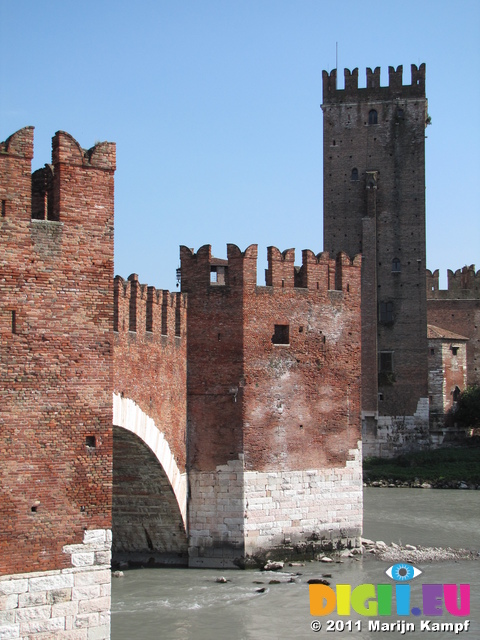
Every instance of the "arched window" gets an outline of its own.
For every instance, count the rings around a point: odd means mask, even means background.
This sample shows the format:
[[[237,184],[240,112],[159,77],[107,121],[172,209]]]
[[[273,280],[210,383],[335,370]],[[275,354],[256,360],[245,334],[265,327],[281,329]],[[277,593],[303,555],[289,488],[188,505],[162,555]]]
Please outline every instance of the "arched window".
[[[399,259],[398,258],[394,258],[392,261],[392,269],[391,267],[392,273],[397,273],[401,272],[401,264]]]
[[[369,116],[368,121],[369,125],[376,125],[378,122],[378,115],[376,110],[373,109],[369,111]]]
[[[351,174],[351,180],[354,181],[358,181],[359,179],[359,175],[358,170],[357,168],[353,168]]]

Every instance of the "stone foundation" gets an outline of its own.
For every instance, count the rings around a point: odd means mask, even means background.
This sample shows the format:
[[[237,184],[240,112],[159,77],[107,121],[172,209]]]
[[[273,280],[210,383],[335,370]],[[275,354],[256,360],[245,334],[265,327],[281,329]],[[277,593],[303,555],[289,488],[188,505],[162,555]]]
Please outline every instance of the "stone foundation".
[[[190,520],[190,532],[189,565],[195,567],[242,567],[252,558],[264,558],[276,553],[287,555],[299,554],[311,543],[346,546],[356,546],[362,530],[362,489],[361,448],[360,442],[358,448],[350,451],[351,460],[343,468],[314,469],[297,471],[267,472],[245,471],[243,457],[217,468],[215,472],[191,473],[192,505]]]
[[[411,416],[392,416],[364,417],[362,426],[363,456],[368,457],[378,457],[389,458],[408,452],[431,448],[431,442],[429,424],[429,398],[420,398],[415,414]]]
[[[0,577],[0,640],[13,639],[29,640],[35,638],[44,640],[62,638],[70,640],[102,640],[110,638],[111,573],[110,562],[111,531],[101,529],[85,531],[83,544],[64,546],[63,551],[71,556],[72,568],[24,574],[19,574]]]

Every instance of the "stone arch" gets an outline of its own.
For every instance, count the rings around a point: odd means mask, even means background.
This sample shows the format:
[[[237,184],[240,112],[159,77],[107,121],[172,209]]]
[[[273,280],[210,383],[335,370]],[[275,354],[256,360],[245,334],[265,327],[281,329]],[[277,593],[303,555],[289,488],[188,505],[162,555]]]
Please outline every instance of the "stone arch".
[[[185,529],[187,529],[187,482],[186,473],[181,473],[177,465],[169,445],[161,431],[150,417],[132,400],[113,393],[113,424],[123,428],[137,435],[153,453],[165,472],[175,496]]]

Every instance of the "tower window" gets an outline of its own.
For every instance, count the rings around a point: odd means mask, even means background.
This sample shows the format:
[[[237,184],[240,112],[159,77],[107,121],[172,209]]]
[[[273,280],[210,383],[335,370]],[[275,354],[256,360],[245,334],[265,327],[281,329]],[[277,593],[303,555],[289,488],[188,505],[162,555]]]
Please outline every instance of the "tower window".
[[[358,181],[359,179],[359,175],[358,170],[357,168],[353,168],[351,174],[351,180],[354,181]]]
[[[394,307],[393,302],[389,301],[387,302],[380,302],[379,310],[380,312],[380,322],[383,324],[388,324],[393,323],[394,319]]]
[[[398,258],[394,258],[392,261],[392,273],[397,273],[401,272],[401,264],[399,259]]]
[[[458,352],[458,347],[456,346],[451,346],[452,355],[455,356],[457,356]]]
[[[373,109],[369,111],[368,124],[371,125],[376,125],[378,122],[378,115],[376,110]]]
[[[379,352],[379,371],[383,373],[389,373],[393,372],[393,352],[389,351]]]

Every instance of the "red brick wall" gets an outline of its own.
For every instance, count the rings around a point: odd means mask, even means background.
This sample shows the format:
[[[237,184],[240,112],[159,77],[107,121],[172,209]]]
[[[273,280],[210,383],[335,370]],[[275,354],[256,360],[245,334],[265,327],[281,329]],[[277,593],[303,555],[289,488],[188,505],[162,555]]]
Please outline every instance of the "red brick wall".
[[[233,260],[227,271],[227,286],[210,284],[211,246],[202,246],[196,254],[186,247],[180,247],[182,292],[188,293],[187,341],[188,378],[189,462],[193,469],[214,470],[217,465],[225,464],[229,460],[236,459],[243,450],[242,439],[242,403],[234,401],[234,389],[238,389],[243,373],[243,286],[245,265],[242,260]],[[255,264],[256,248],[252,260]]]
[[[294,250],[281,253],[274,247],[269,248],[268,287],[256,287],[257,246],[251,245],[243,254],[235,245],[228,245],[228,261],[225,286],[210,284],[211,250],[209,246],[202,247],[196,254],[185,247],[181,247],[182,291],[188,292],[188,379],[189,451],[193,468],[207,472],[245,452],[245,469],[269,470],[303,469],[344,465],[350,449],[356,448],[360,435],[360,259],[356,258],[353,264],[347,256],[341,254],[336,263],[325,255],[315,256],[311,251],[303,251],[303,268],[294,268]],[[272,338],[276,325],[289,324],[290,345],[273,345]]]
[[[303,251],[303,266],[297,278],[303,286],[294,288],[294,250],[282,253],[273,247],[269,249],[269,268],[272,286],[247,288],[245,292],[244,307],[244,433],[245,470],[282,471],[344,466],[349,458],[348,449],[355,449],[361,437],[360,412],[360,256],[353,264],[345,254],[338,257],[337,264],[325,254],[315,255],[310,251]],[[276,325],[288,325],[289,345],[272,343]]]
[[[185,472],[186,456],[186,316],[187,312],[186,297],[179,293],[172,293],[141,285],[136,274],[132,274],[126,282],[117,275],[114,285],[115,308],[114,335],[114,391],[133,400],[155,423],[164,434],[181,472]]]
[[[31,161],[33,153],[33,128],[27,127],[0,144],[0,199],[2,203],[0,222],[0,284],[1,334],[0,367],[2,379],[0,425],[0,483],[1,489],[0,570],[2,574],[62,568],[69,565],[69,557],[61,552],[64,544],[82,542],[84,529],[110,528],[111,513],[113,314],[113,217],[115,144],[103,143],[85,152],[69,134],[58,132],[53,139],[53,207],[56,221],[31,219]],[[88,436],[95,437],[95,447],[86,445]]]

